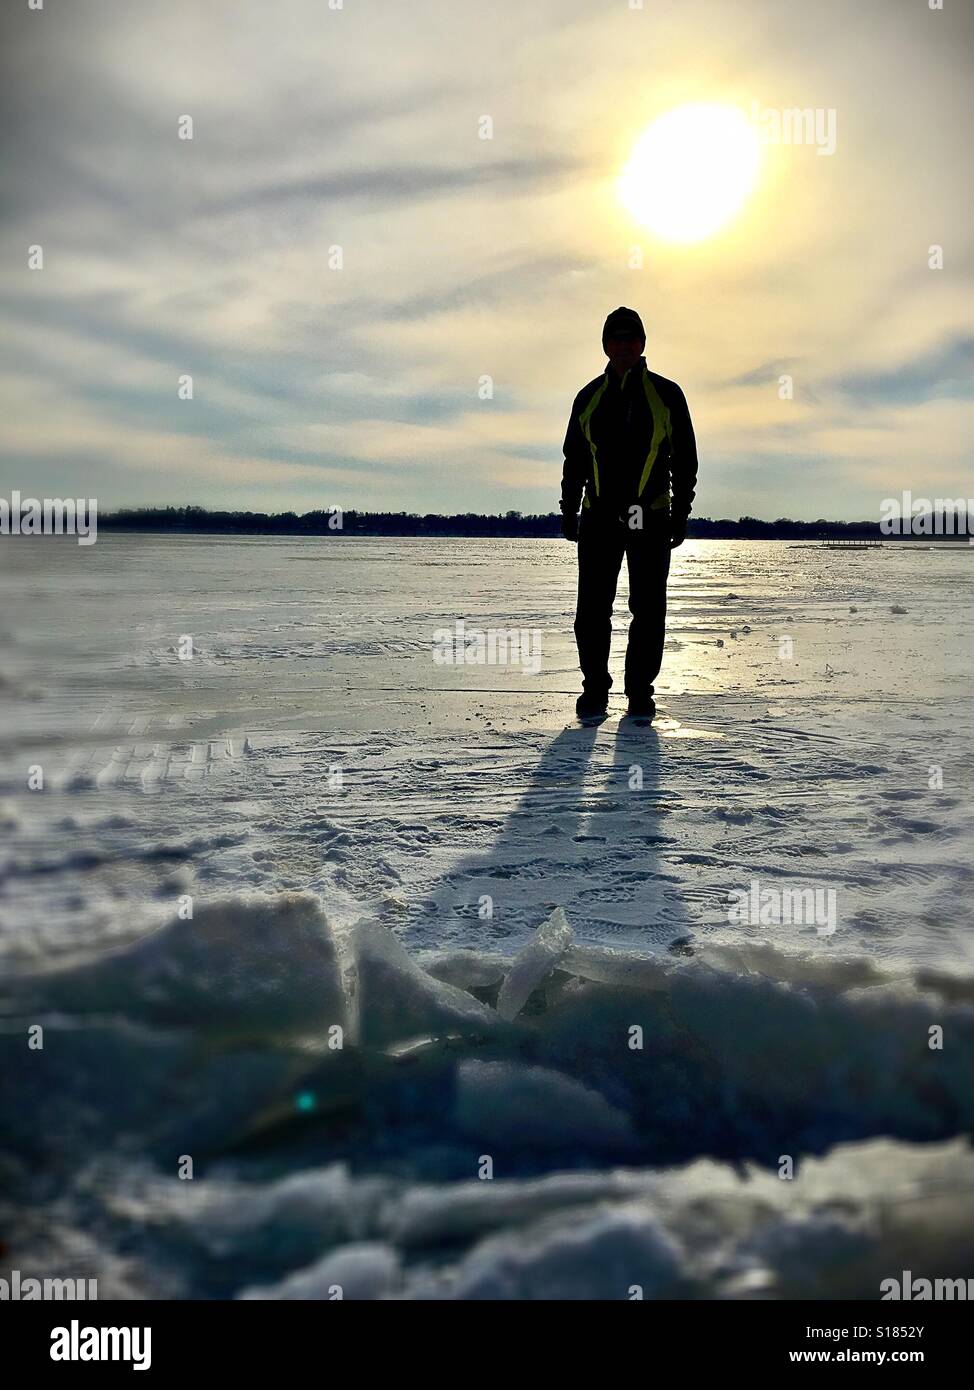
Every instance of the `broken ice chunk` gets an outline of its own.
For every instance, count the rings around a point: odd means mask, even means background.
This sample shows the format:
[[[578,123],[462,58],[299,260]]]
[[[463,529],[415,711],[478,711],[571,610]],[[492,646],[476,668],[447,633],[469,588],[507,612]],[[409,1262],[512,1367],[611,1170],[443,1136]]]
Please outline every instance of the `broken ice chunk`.
[[[353,992],[353,1009],[357,1006],[359,1039],[364,1046],[385,1046],[397,1042],[452,1033],[465,1035],[486,1033],[496,1026],[496,1018],[492,1011],[462,990],[434,978],[423,970],[388,929],[376,922],[366,919],[356,924],[351,931],[357,977]]]
[[[423,968],[436,979],[468,991],[473,988],[489,988],[501,982],[508,967],[508,960],[501,955],[468,949],[457,949],[446,953],[435,951],[420,953],[418,959]]]
[[[365,1241],[346,1245],[327,1253],[311,1266],[298,1270],[272,1285],[245,1287],[237,1296],[240,1300],[305,1301],[335,1299],[337,1290],[343,1299],[375,1300],[387,1297],[395,1291],[400,1281],[400,1260],[397,1252],[387,1245],[379,1242]]]
[[[573,933],[563,909],[558,907],[515,958],[500,990],[497,1002],[497,1011],[504,1020],[511,1021],[518,1015],[532,993],[556,968],[572,945]]]
[[[652,956],[638,956],[603,947],[573,947],[567,952],[562,969],[584,979],[615,987],[654,991],[661,991],[667,989],[667,977],[672,967],[671,963]]]
[[[625,1147],[631,1136],[629,1117],[610,1104],[599,1092],[555,1070],[543,1067],[467,1059],[458,1066],[455,1117],[461,1131],[485,1142],[555,1148],[576,1143],[601,1150]]]

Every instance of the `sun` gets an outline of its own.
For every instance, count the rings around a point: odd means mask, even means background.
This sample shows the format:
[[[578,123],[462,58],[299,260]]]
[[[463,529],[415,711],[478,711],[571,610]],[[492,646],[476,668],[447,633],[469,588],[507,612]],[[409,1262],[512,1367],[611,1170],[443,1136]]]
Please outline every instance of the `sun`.
[[[658,117],[640,136],[619,179],[619,198],[632,216],[662,239],[688,244],[702,241],[724,226],[739,210],[756,184],[760,159],[760,141],[754,128],[741,109],[718,103],[694,103],[681,106]]]

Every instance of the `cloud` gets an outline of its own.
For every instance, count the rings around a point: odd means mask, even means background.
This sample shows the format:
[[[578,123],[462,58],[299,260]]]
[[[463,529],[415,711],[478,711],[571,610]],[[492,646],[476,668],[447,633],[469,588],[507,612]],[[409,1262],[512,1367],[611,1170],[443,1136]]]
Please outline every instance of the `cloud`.
[[[779,376],[791,373],[797,363],[782,359],[776,362],[767,362],[729,378],[723,384],[729,388],[735,388],[751,386],[765,387],[770,383],[777,384]]]
[[[974,399],[974,337],[948,341],[934,350],[892,369],[843,374],[832,379],[832,384],[846,396],[868,403],[918,403],[943,397],[965,399]]]
[[[550,178],[564,178],[581,167],[565,158],[526,159],[493,161],[455,166],[414,166],[392,165],[382,168],[354,168],[334,173],[250,186],[235,194],[202,201],[197,214],[202,217],[265,205],[279,207],[292,199],[315,202],[363,200],[378,207],[399,202],[412,202],[464,190],[496,191],[496,186],[513,192],[521,185],[540,185]]]
[[[94,480],[104,504],[205,498],[231,505],[321,505],[319,486],[342,505],[547,510],[556,504],[567,410],[578,388],[603,368],[598,336],[608,307],[635,302],[648,326],[651,365],[684,385],[701,443],[700,512],[818,515],[825,495],[836,514],[864,515],[876,490],[914,486],[918,458],[946,483],[962,464],[970,431],[972,268],[966,137],[974,113],[966,69],[974,18],[959,5],[937,14],[908,0],[824,0],[811,11],[796,0],[747,0],[731,14],[722,0],[632,10],[575,0],[483,6],[438,0],[411,7],[387,0],[330,11],[318,1],[48,0],[43,13],[6,7],[0,23],[6,53],[0,102],[9,148],[0,236],[0,370],[12,425],[2,458],[9,487],[31,470],[71,494],[73,479]],[[829,159],[803,148],[771,148],[753,204],[725,234],[693,250],[660,245],[621,212],[613,181],[634,137],[662,108],[697,98],[836,108],[838,148]],[[26,270],[26,247],[44,245],[44,272]],[[795,401],[778,400],[777,377],[794,376]],[[928,269],[930,244],[944,245],[945,270]],[[176,139],[181,114],[194,116],[194,140]],[[192,374],[194,401],[179,401],[175,382]],[[493,118],[493,140],[479,139],[482,116]],[[477,386],[489,376],[494,399],[481,402]],[[330,268],[333,245],[342,246],[343,269]]]

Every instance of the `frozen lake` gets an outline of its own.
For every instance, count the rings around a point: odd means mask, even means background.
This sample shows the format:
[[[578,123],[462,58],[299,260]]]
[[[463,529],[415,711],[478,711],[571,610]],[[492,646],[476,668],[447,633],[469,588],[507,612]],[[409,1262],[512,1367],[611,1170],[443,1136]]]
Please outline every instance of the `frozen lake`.
[[[4,607],[0,919],[0,1219],[21,1269],[99,1278],[99,1295],[326,1297],[337,1282],[349,1297],[632,1297],[878,1297],[879,1280],[904,1268],[953,1277],[974,1273],[974,1160],[964,1138],[974,1126],[974,938],[971,919],[972,551],[894,546],[862,553],[780,543],[688,542],[673,558],[668,639],[652,729],[624,720],[621,692],[597,729],[575,723],[574,548],[560,541],[102,536],[94,547],[26,539],[0,546]],[[444,662],[441,635],[462,621],[470,655],[478,634],[526,633],[524,660]],[[625,620],[623,581],[612,654],[619,691]],[[41,1024],[44,1049],[26,1051],[24,1030]],[[175,1164],[188,1154],[196,1181],[179,1181]]]
[[[595,732],[575,726],[574,549],[565,542],[485,540],[242,539],[103,535],[96,546],[24,542],[0,548],[6,595],[4,782],[10,843],[0,904],[4,940],[26,946],[35,931],[51,946],[154,921],[173,878],[202,892],[309,888],[334,905],[381,907],[402,935],[425,947],[520,940],[560,904],[584,940],[653,950],[679,936],[738,937],[811,951],[857,950],[879,959],[972,972],[970,786],[973,552],[896,547],[849,553],[779,543],[689,542],[675,555],[667,646],[652,731],[622,723],[621,664],[628,615],[618,599],[612,660],[618,683],[612,718]],[[728,892],[758,884],[835,889],[836,933],[825,941],[814,926],[736,929],[728,921]],[[435,659],[434,635],[463,621],[470,632],[524,632],[532,659],[513,664],[443,664]],[[46,796],[25,792],[28,764],[44,766]],[[478,916],[481,895],[493,898],[493,917]],[[189,636],[194,656],[180,660],[180,640]]]

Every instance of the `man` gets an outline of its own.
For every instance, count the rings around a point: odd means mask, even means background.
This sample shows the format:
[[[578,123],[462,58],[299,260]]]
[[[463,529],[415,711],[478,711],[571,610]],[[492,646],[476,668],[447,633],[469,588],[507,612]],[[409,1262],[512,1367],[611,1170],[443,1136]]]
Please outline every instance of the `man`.
[[[627,559],[631,620],[625,666],[625,688],[630,716],[652,719],[655,713],[654,684],[662,661],[670,551],[684,541],[697,475],[696,444],[686,401],[680,386],[649,370],[643,353],[647,339],[637,311],[622,306],[608,315],[601,342],[609,363],[603,375],[587,384],[575,398],[564,444],[565,457],[561,497],[562,533],[578,545],[579,576],[575,631],[584,688],[575,708],[580,718],[605,715],[612,681],[608,668],[612,610],[623,554]]]

